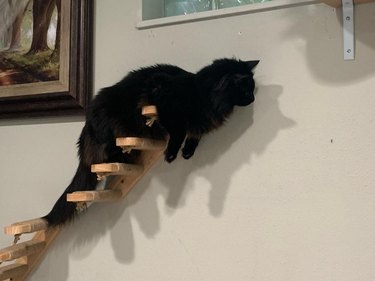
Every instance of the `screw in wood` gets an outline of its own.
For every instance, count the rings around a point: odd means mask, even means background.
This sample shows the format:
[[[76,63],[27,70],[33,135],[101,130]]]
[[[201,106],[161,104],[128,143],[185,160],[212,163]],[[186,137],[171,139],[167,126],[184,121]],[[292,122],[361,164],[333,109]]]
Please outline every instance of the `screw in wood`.
[[[157,117],[150,117],[152,118],[148,118],[146,121],[146,125],[150,127],[152,127],[154,123],[157,119]]]
[[[131,153],[132,148],[130,147],[124,147],[122,150],[122,151],[124,154],[128,154]]]
[[[104,180],[106,176],[102,174],[97,174],[97,180],[100,181]]]
[[[87,206],[86,202],[79,202],[77,203],[76,204],[76,209],[78,213],[82,213],[87,210],[88,207]]]
[[[15,233],[14,238],[13,244],[17,244],[20,239],[21,235],[22,234],[16,234]]]

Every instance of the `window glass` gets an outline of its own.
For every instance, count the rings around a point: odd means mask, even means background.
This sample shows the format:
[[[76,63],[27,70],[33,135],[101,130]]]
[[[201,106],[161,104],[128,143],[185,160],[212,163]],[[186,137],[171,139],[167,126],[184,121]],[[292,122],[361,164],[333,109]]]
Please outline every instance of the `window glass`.
[[[142,0],[142,10],[143,20],[174,16],[183,15],[207,11],[227,8],[257,3],[268,2],[272,0]]]

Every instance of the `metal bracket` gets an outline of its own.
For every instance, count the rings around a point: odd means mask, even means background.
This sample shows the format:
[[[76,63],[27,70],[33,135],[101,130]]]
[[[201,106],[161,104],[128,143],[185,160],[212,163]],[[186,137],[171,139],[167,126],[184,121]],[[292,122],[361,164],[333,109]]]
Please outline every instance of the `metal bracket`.
[[[354,15],[353,0],[342,0],[343,23],[343,29],[344,51],[344,60],[354,60],[354,50],[355,52],[354,45],[355,42],[354,37]]]

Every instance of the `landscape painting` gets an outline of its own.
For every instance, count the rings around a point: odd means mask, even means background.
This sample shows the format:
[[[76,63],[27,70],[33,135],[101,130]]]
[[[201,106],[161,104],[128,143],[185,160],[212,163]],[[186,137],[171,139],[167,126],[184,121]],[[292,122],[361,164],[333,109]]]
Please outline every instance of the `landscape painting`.
[[[30,83],[37,82],[59,80],[59,62],[60,30],[61,0],[0,0],[0,10],[2,22],[0,26],[0,86]]]
[[[0,118],[12,118],[34,116],[59,115],[83,113],[91,93],[92,59],[92,39],[93,5],[91,0],[0,0]]]

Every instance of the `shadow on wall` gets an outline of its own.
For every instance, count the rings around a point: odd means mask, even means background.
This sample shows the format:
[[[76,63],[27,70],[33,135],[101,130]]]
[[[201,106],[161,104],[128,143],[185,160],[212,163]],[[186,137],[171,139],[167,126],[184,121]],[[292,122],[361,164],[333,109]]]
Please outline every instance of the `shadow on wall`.
[[[209,208],[210,213],[217,218],[222,214],[225,201],[232,175],[244,165],[249,164],[253,155],[259,155],[263,153],[281,130],[289,128],[295,125],[294,121],[283,115],[279,108],[278,100],[282,92],[282,87],[277,85],[259,85],[255,103],[251,107],[237,108],[235,112],[226,125],[204,139],[198,148],[196,154],[188,161],[180,158],[170,165],[160,161],[152,171],[142,179],[124,201],[116,203],[104,203],[92,205],[87,213],[79,219],[79,222],[63,230],[60,237],[64,244],[58,244],[54,250],[59,253],[54,264],[60,265],[52,270],[58,277],[55,281],[62,281],[66,280],[69,270],[68,256],[79,260],[87,257],[95,249],[95,245],[106,232],[111,231],[112,245],[115,256],[120,263],[129,264],[135,259],[135,245],[132,224],[135,220],[146,237],[154,237],[160,230],[160,214],[157,203],[159,197],[165,198],[166,204],[175,211],[185,205],[192,184],[190,175],[194,172],[196,176],[205,178],[211,184]],[[149,189],[155,181],[160,182],[165,189]],[[212,165],[215,164],[214,171]],[[142,203],[137,204],[142,199]]]
[[[348,84],[365,79],[369,77],[373,77],[375,70],[374,66],[375,62],[375,3],[367,4],[356,5],[354,18],[355,26],[355,41],[356,39],[355,61],[344,61],[343,56],[342,13],[341,9],[334,9],[323,4],[310,6],[308,8],[309,18],[304,12],[301,16],[296,16],[294,9],[287,9],[284,16],[295,20],[285,33],[278,34],[283,40],[298,39],[305,40],[304,47],[299,50],[305,53],[308,65],[311,71],[312,75],[323,82],[330,84],[338,84],[336,83]]]
[[[189,161],[179,160],[181,162],[167,170],[166,169],[157,171],[157,180],[161,182],[168,190],[166,201],[169,207],[176,209],[185,205],[188,193],[193,189],[190,188],[193,184],[192,180],[197,177],[204,178],[211,185],[208,208],[212,216],[218,217],[222,214],[226,196],[233,174],[243,166],[251,163],[251,159],[253,155],[260,155],[274,139],[280,130],[288,128],[296,124],[292,120],[284,116],[279,108],[278,99],[282,92],[282,87],[273,85],[269,86],[265,86],[259,85],[255,102],[251,108],[237,107],[233,115],[228,121],[225,126],[212,134],[207,136],[198,147],[196,155]],[[192,172],[194,172],[194,177],[189,177]],[[181,186],[176,186],[176,183],[181,183]],[[248,180],[250,185],[251,179]],[[215,166],[213,170],[213,163]]]

